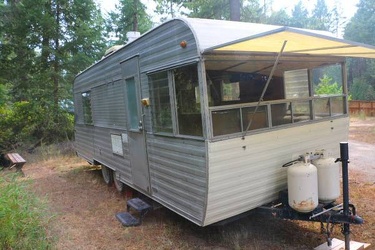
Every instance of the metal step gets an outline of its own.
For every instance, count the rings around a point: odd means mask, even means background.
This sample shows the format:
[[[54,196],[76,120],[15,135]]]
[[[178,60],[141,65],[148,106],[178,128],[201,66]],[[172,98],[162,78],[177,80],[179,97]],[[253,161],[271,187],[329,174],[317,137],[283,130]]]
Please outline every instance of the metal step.
[[[153,210],[153,207],[144,201],[139,198],[134,198],[127,201],[127,212],[123,212],[116,214],[116,218],[123,224],[121,225],[128,227],[133,226],[137,226],[141,224],[144,217],[149,211]],[[132,209],[139,213],[139,218],[137,218],[129,212]]]
[[[139,198],[134,198],[127,201],[127,210],[129,213],[130,209],[131,208],[132,208],[137,211],[141,213],[146,212],[146,213],[151,210],[152,210],[152,206],[151,206],[147,203]]]
[[[133,226],[137,226],[141,224],[141,221],[139,219],[134,217],[134,216],[127,212],[123,212],[116,214],[116,218],[121,222],[123,226],[129,227]]]

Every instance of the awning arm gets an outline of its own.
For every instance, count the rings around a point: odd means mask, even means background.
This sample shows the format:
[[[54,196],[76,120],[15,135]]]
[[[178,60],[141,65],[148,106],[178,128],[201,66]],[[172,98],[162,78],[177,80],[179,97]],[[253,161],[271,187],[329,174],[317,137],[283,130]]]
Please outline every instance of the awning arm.
[[[268,78],[266,84],[263,89],[262,93],[255,108],[254,112],[253,112],[249,122],[246,129],[243,133],[242,139],[244,140],[247,133],[252,123],[254,117],[260,105],[260,104],[263,100],[263,98],[268,87],[278,64],[279,62],[279,60],[284,50],[287,43],[287,40],[284,40],[283,44],[279,53],[278,54]]]

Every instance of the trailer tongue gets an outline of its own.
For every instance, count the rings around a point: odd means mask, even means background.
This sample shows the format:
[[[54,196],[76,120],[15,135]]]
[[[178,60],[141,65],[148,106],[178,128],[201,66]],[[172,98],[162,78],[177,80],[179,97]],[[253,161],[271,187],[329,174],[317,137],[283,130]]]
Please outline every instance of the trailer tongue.
[[[348,142],[340,142],[340,157],[334,162],[341,162],[342,168],[342,183],[343,203],[337,205],[333,202],[329,203],[319,203],[316,208],[309,212],[305,213],[292,208],[290,205],[290,196],[288,200],[288,191],[284,191],[280,192],[280,196],[278,201],[257,208],[256,211],[263,214],[268,214],[278,218],[293,220],[300,220],[305,221],[320,222],[322,233],[326,234],[328,247],[332,247],[332,240],[331,235],[333,230],[333,226],[338,224],[342,226],[342,232],[345,238],[345,249],[350,250],[350,224],[358,225],[363,224],[364,220],[356,214],[356,209],[354,205],[349,202],[349,188],[348,169],[349,157]],[[308,175],[312,176],[309,172]],[[288,167],[288,164],[284,165]],[[309,185],[308,181],[306,185]]]

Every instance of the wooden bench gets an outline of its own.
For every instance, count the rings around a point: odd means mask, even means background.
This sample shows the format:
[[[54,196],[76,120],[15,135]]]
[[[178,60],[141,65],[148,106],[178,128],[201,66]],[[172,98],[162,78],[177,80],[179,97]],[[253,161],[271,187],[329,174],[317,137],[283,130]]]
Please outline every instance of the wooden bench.
[[[9,169],[15,167],[17,171],[22,172],[22,168],[23,166],[26,162],[26,160],[17,153],[9,153],[5,155],[5,158],[10,161]]]

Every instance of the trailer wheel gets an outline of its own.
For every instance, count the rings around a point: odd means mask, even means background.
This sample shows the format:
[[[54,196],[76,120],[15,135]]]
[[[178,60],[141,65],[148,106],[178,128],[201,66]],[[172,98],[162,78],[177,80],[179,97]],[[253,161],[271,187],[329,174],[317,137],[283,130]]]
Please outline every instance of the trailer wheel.
[[[105,165],[101,165],[101,169],[103,178],[105,183],[109,186],[111,186],[113,183],[113,173],[112,175],[113,170],[112,170],[106,166]]]
[[[116,171],[112,171],[113,173],[113,177],[114,185],[118,192],[119,191],[121,193],[123,192],[125,188],[125,184],[122,182],[121,181],[117,176],[117,172]]]

